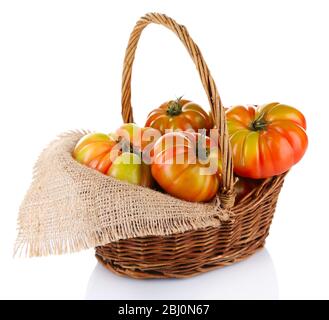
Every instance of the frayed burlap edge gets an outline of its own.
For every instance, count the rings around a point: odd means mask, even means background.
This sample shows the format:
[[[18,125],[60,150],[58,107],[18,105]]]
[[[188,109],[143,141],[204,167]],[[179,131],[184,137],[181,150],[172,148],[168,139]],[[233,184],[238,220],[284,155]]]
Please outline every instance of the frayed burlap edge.
[[[230,217],[230,212],[219,207],[218,199],[206,204],[186,202],[160,192],[123,182],[104,175],[96,171],[79,164],[72,158],[71,153],[77,141],[89,131],[71,131],[61,135],[48,146],[41,154],[35,166],[32,183],[20,207],[18,219],[18,234],[15,245],[14,254],[20,256],[42,256],[74,252],[102,245],[122,239],[150,236],[165,236],[210,227],[219,227],[222,221],[227,221]]]

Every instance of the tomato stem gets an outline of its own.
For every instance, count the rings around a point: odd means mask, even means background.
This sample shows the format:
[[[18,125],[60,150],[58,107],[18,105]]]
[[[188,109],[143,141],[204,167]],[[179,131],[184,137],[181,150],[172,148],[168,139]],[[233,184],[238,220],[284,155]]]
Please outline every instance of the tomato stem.
[[[121,150],[122,152],[126,152],[133,153],[137,155],[141,156],[141,150],[138,149],[140,148],[137,148],[131,143],[125,139],[124,138],[120,138],[118,142],[120,144]]]
[[[179,115],[182,111],[182,107],[180,102],[182,98],[182,96],[176,99],[177,100],[170,101],[168,106],[167,113],[168,115],[173,116]]]
[[[256,131],[265,130],[267,126],[267,122],[262,119],[258,119],[254,121],[253,121],[251,125],[251,130]]]

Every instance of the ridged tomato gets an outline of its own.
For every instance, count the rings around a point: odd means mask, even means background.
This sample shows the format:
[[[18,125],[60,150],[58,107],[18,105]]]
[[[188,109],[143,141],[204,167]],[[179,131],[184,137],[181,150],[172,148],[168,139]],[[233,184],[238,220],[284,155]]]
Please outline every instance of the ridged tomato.
[[[305,152],[308,144],[308,139],[306,133],[306,122],[302,113],[293,107],[275,102],[266,104],[258,107],[252,105],[246,106],[235,106],[229,109],[226,113],[234,164],[234,170],[237,175],[258,179],[265,178],[281,174],[288,170],[301,159]]]
[[[209,201],[214,197],[218,190],[221,177],[221,163],[218,156],[218,144],[214,143],[210,138],[198,133],[182,132],[174,132],[163,135],[155,144],[153,150],[153,162],[151,166],[151,171],[154,178],[163,190],[172,195],[178,198],[189,201]]]
[[[78,142],[73,151],[73,157],[80,163],[86,165],[91,168],[95,169],[105,174],[106,174],[113,161],[113,157],[111,160],[111,152],[113,148],[117,145],[117,141],[115,140],[109,135],[102,133],[91,133],[82,137]]]
[[[203,110],[199,105],[190,101],[179,98],[179,99],[174,100],[163,103],[160,107],[154,110],[148,115],[145,127],[151,127],[159,130],[162,134],[166,133],[165,129],[175,131],[179,130],[184,131],[191,129],[197,132],[200,129],[204,129],[208,130],[212,128],[212,120],[208,113]]]
[[[150,166],[142,162],[142,153],[136,148],[127,141],[120,140],[116,140],[117,134],[91,133],[81,138],[78,142],[73,151],[73,157],[80,163],[97,170],[112,177],[132,183],[148,187],[152,187],[152,178],[150,170]]]

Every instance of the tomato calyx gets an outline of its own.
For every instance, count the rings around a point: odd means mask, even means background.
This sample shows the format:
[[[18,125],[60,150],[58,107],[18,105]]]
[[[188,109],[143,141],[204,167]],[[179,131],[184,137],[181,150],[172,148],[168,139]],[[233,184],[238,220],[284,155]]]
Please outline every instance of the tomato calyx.
[[[129,153],[133,153],[141,157],[142,153],[140,149],[136,147],[131,143],[127,140],[123,138],[119,138],[118,141],[119,146],[122,153],[128,152]]]
[[[181,114],[182,110],[182,106],[180,102],[183,96],[182,96],[174,100],[169,102],[168,105],[167,114],[170,116],[176,116],[180,114]]]
[[[252,122],[250,129],[253,131],[257,131],[266,130],[268,123],[264,119],[260,118],[261,119],[256,119],[256,120]]]

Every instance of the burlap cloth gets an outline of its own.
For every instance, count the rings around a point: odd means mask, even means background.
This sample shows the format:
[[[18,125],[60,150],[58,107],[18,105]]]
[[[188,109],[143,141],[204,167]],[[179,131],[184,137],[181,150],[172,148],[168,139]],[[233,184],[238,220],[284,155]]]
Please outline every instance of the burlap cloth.
[[[15,254],[30,256],[38,256],[67,253],[102,245],[121,239],[148,236],[163,236],[206,227],[218,227],[221,223],[229,218],[229,212],[219,208],[218,199],[206,204],[186,202],[157,191],[120,181],[102,174],[95,170],[86,167],[78,163],[72,158],[71,153],[76,143],[86,132],[76,131],[63,134],[49,145],[41,154],[36,164],[32,183],[21,205],[18,220],[18,234],[15,247]]]

